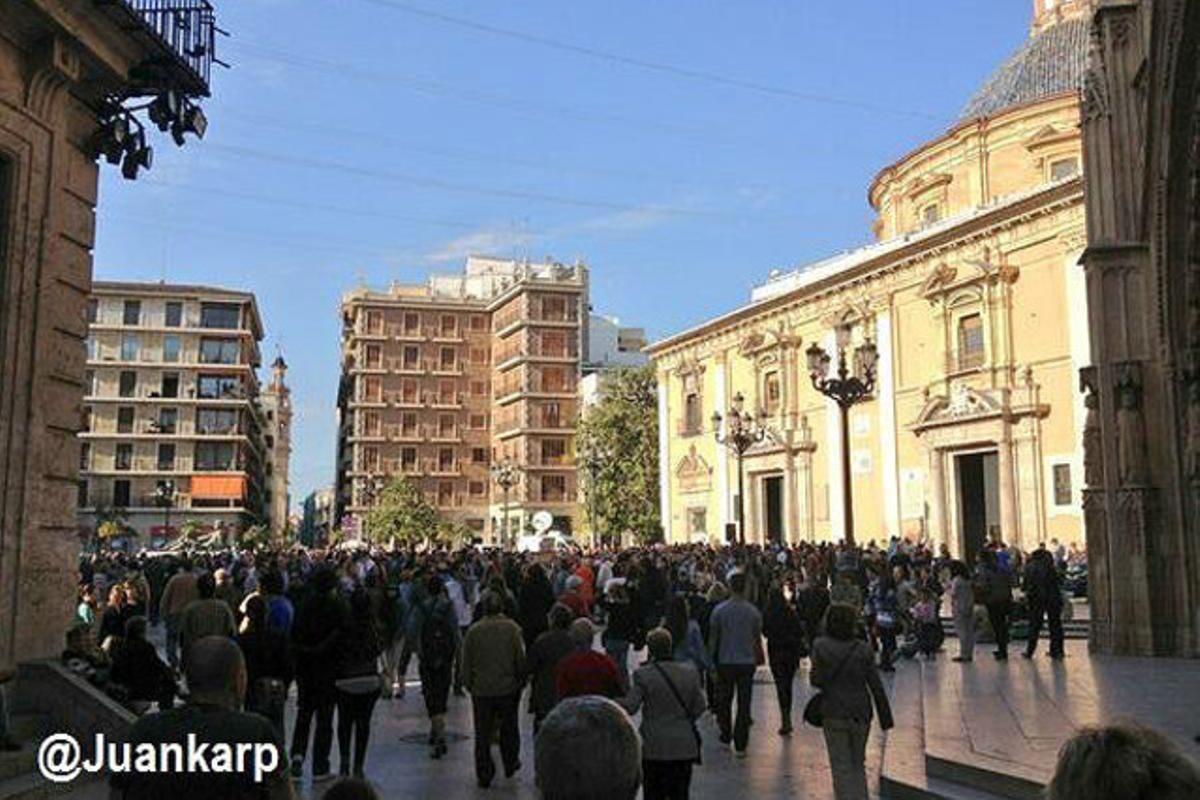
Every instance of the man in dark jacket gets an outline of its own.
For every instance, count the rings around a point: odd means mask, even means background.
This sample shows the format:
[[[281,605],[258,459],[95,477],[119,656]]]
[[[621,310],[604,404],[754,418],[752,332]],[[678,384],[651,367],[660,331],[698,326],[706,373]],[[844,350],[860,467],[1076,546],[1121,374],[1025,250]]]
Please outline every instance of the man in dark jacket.
[[[347,614],[345,607],[336,594],[337,577],[330,568],[317,568],[310,578],[311,593],[297,611],[292,631],[293,652],[295,657],[298,700],[291,752],[291,771],[294,778],[302,774],[305,755],[308,750],[311,721],[315,714],[317,723],[313,747],[313,781],[319,781],[331,777],[330,756],[333,735],[332,720],[337,697],[335,683],[338,676],[339,660],[336,649]]]
[[[1032,554],[1024,572],[1023,587],[1026,597],[1029,615],[1029,631],[1027,647],[1023,654],[1025,658],[1032,658],[1036,650],[1044,616],[1048,619],[1050,639],[1050,658],[1061,659],[1064,655],[1064,636],[1061,617],[1063,608],[1061,581],[1051,553],[1041,544],[1038,549]]]
[[[1001,570],[994,551],[987,549],[979,551],[976,581],[981,593],[995,637],[997,648],[994,654],[997,660],[1006,660],[1008,656],[1009,630],[1009,621],[1012,608],[1012,586],[1008,574]]]

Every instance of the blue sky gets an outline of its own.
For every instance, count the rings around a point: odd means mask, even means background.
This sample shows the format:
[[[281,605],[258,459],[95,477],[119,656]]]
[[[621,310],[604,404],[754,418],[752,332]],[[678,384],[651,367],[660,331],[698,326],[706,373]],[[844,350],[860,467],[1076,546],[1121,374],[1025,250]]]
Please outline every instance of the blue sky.
[[[1028,0],[838,1],[607,0],[602,3],[458,0],[216,0],[220,25],[233,35],[219,42],[221,58],[234,66],[215,73],[207,139],[179,148],[156,134],[155,168],[134,184],[104,165],[94,273],[98,278],[212,283],[255,291],[266,323],[265,363],[281,348],[290,364],[296,414],[292,471],[293,503],[333,479],[340,294],[360,282],[419,281],[432,270],[457,270],[468,252],[586,261],[592,268],[593,306],[660,337],[737,306],[771,269],[795,266],[868,241],[871,218],[865,192],[876,171],[949,126],[974,89],[1025,38],[1032,5]]]

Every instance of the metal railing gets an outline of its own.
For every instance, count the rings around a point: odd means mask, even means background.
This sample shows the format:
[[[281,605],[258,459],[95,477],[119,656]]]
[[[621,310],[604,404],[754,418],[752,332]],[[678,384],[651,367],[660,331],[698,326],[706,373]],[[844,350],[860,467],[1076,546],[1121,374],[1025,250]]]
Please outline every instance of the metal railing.
[[[215,58],[215,36],[217,32],[214,9],[209,0],[119,0],[140,17],[144,23],[207,87],[210,83],[211,68]]]

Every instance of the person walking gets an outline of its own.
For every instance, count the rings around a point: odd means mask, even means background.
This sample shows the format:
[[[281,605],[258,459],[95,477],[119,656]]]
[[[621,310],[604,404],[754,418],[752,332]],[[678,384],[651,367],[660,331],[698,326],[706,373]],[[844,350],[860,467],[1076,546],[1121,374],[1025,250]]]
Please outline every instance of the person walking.
[[[885,565],[872,585],[868,599],[868,606],[874,622],[874,630],[880,642],[880,670],[887,672],[895,671],[893,664],[897,647],[897,633],[900,622],[899,615],[899,605],[897,588],[892,574]]]
[[[482,619],[469,629],[463,644],[462,665],[464,686],[471,695],[475,735],[475,766],[478,785],[482,788],[489,788],[495,776],[495,765],[491,752],[493,736],[498,729],[503,766],[506,779],[520,770],[520,739],[518,723],[519,702],[526,669],[526,658],[522,631],[519,625],[504,613],[505,599],[500,595],[490,590],[485,592],[481,600]]]
[[[1009,620],[1013,605],[1011,580],[1008,574],[1001,569],[994,551],[984,549],[977,556],[979,568],[976,579],[980,586],[997,647],[994,653],[996,659],[1001,661],[1008,660]]]
[[[607,654],[595,651],[592,647],[595,636],[595,627],[589,618],[578,618],[571,623],[568,632],[575,649],[561,660],[556,671],[555,683],[558,700],[587,695],[596,695],[614,699],[624,696],[626,690],[616,664]]]
[[[762,650],[762,617],[757,608],[746,600],[746,575],[742,572],[736,572],[729,577],[730,597],[715,608],[709,622],[709,647],[717,667],[717,715],[721,743],[726,744],[733,743],[737,758],[745,757],[748,745],[754,674],[757,666],[765,660]],[[732,719],[735,693],[737,702],[736,722]]]
[[[550,608],[548,623],[549,629],[540,634],[528,652],[528,671],[531,683],[530,705],[534,718],[533,726],[535,733],[539,730],[542,722],[559,701],[555,681],[557,668],[563,659],[573,651],[574,644],[568,632],[574,616],[568,607],[556,604]]]
[[[822,726],[832,775],[835,800],[868,800],[865,764],[866,747],[874,711],[878,713],[881,728],[886,731],[894,726],[891,709],[870,647],[857,636],[857,614],[852,606],[834,603],[827,611],[824,635],[815,641],[812,654],[811,684],[822,691]]]
[[[792,733],[793,683],[805,648],[803,624],[795,607],[786,597],[783,587],[776,586],[770,593],[763,619],[763,629],[767,642],[768,663],[775,685],[781,720],[779,735],[787,737]]]
[[[262,714],[276,727],[277,734],[282,738],[284,730],[284,712],[289,686],[294,676],[289,639],[280,631],[270,626],[268,602],[261,594],[249,595],[243,605],[244,613],[237,640],[244,657],[247,671],[246,710]]]
[[[215,580],[211,574],[203,574],[196,581],[198,598],[187,605],[179,622],[179,638],[185,666],[188,652],[192,643],[208,636],[219,636],[231,639],[235,637],[237,629],[235,618],[232,610],[224,601],[215,597]]]
[[[607,616],[607,624],[601,636],[601,642],[607,655],[616,666],[624,688],[629,686],[628,656],[632,644],[638,640],[638,627],[640,623],[626,584],[622,582],[611,582],[602,596],[601,605]]]
[[[305,756],[308,751],[312,721],[316,716],[316,729],[312,744],[312,774],[314,782],[333,777],[329,767],[333,735],[333,716],[337,698],[335,682],[338,676],[337,646],[342,640],[342,630],[345,624],[346,610],[337,595],[338,577],[330,567],[321,567],[314,570],[310,578],[310,594],[297,611],[292,632],[292,645],[295,656],[298,696],[291,751],[291,775],[298,778],[302,775]]]
[[[673,640],[669,631],[659,627],[647,634],[649,660],[633,673],[629,694],[621,703],[630,714],[642,713],[641,731],[642,740],[643,800],[688,800],[693,767],[700,760],[702,743],[696,722],[707,708],[699,672],[691,663],[672,660]]]
[[[442,579],[436,575],[430,575],[425,583],[425,590],[415,602],[412,610],[422,694],[430,722],[430,758],[439,759],[448,751],[445,722],[453,679],[456,655],[460,652],[458,613]]]
[[[196,575],[193,571],[193,564],[189,558],[183,558],[180,563],[180,569],[167,582],[159,601],[159,617],[164,620],[166,628],[166,651],[168,663],[172,668],[178,668],[180,664],[179,652],[180,648],[180,625],[184,611],[191,602],[199,598]]]
[[[1029,659],[1033,657],[1036,651],[1044,618],[1048,622],[1050,639],[1049,654],[1052,659],[1062,659],[1064,655],[1064,635],[1062,623],[1063,599],[1061,580],[1051,552],[1041,545],[1030,557],[1025,569],[1023,579],[1023,589],[1027,601],[1029,618],[1029,629],[1027,645],[1022,657]]]
[[[972,662],[976,634],[975,627],[975,588],[966,564],[959,560],[955,560],[950,563],[951,584],[950,588],[951,608],[955,629],[959,644],[959,654],[952,659],[957,662]]]
[[[337,733],[339,753],[339,773],[343,776],[351,774],[360,777],[364,774],[365,758],[370,736],[371,720],[374,708],[381,694],[382,682],[378,667],[378,660],[382,650],[382,642],[367,590],[360,586],[351,594],[349,615],[338,646],[340,669],[335,683],[337,712]],[[352,737],[354,748],[351,762],[351,741]]]

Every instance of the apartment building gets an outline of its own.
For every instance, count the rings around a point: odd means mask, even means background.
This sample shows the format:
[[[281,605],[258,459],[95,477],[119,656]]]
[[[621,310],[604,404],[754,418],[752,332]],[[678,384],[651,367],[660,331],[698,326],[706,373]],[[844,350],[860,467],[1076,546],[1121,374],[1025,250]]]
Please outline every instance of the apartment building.
[[[79,525],[88,532],[107,516],[116,514],[146,542],[169,537],[188,519],[232,532],[269,519],[266,472],[269,456],[257,374],[263,329],[254,295],[217,287],[96,281],[89,303],[83,430],[80,435]]]
[[[342,304],[343,373],[339,394],[340,429],[336,492],[339,517],[366,513],[374,500],[374,484],[392,474],[405,474],[416,480],[444,518],[461,521],[488,541],[499,542],[506,517],[512,534],[524,528],[532,514],[544,510],[554,515],[558,529],[571,532],[578,524],[573,440],[588,297],[587,269],[581,265],[527,262],[472,256],[461,274],[432,276],[426,284],[393,284],[386,292],[357,289],[346,294]],[[520,468],[520,478],[507,494],[491,480],[491,466],[507,458]]]

